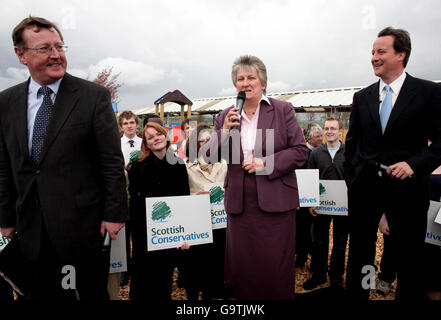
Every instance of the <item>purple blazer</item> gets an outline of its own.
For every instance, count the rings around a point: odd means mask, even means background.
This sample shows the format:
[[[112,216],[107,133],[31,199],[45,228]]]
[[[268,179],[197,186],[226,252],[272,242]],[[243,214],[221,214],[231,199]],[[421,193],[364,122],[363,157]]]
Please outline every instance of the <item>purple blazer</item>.
[[[265,101],[261,101],[257,130],[262,129],[262,135],[257,134],[254,152],[255,156],[263,158],[266,164],[266,172],[262,174],[256,174],[256,180],[258,196],[258,205],[261,210],[267,212],[283,212],[297,208],[299,204],[296,176],[294,170],[301,167],[307,160],[308,152],[302,131],[295,117],[294,109],[291,103],[270,98],[269,106]],[[228,161],[228,170],[224,185],[225,191],[224,205],[228,214],[240,214],[243,210],[243,185],[245,172],[242,168],[243,154],[239,136],[240,130],[231,129],[231,136],[236,136],[236,144],[231,141],[235,138],[230,137],[230,143],[225,148],[225,143],[222,144],[222,128],[225,117],[232,107],[229,107],[218,115],[215,122],[215,129],[218,139],[210,139],[209,146],[211,150],[221,154]],[[233,152],[240,156],[240,161],[234,161]],[[274,148],[269,147],[273,141]],[[269,132],[265,129],[273,129]]]

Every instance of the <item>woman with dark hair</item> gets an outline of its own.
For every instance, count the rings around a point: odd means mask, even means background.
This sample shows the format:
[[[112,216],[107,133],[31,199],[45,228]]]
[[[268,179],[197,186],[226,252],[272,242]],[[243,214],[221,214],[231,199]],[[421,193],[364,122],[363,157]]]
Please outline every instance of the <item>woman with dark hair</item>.
[[[244,92],[246,96],[240,116],[237,107],[230,107],[220,113],[215,122],[215,130],[209,144],[211,158],[211,149],[228,158],[228,169],[225,185],[225,207],[227,214],[227,221],[225,277],[227,282],[232,285],[236,299],[259,300],[276,299],[283,300],[294,299],[295,271],[295,213],[299,203],[296,178],[294,171],[302,166],[308,158],[308,152],[301,128],[298,124],[292,104],[287,102],[266,97],[267,75],[266,68],[262,61],[256,57],[247,55],[237,58],[232,67],[232,80],[238,92]]]
[[[224,268],[225,242],[226,228],[213,230],[213,243],[193,246],[187,251],[183,253],[184,261],[181,274],[183,278],[183,282],[186,289],[188,300],[197,300],[199,295],[199,291],[202,291],[202,296],[203,300],[210,300],[224,297]],[[201,125],[192,131],[189,138],[186,143],[186,154],[187,158],[186,163],[190,188],[190,194],[194,195],[201,194],[208,194],[204,187],[208,184],[219,182],[223,183],[227,172],[227,165],[225,161],[214,163],[206,163],[200,151],[201,147],[208,142],[211,136],[211,129],[205,125]]]
[[[190,194],[187,171],[184,163],[168,150],[167,130],[157,123],[148,121],[143,130],[141,150],[138,160],[132,164],[128,172],[130,201],[130,219],[133,226],[133,272],[130,289],[130,299],[135,300],[150,299],[171,300],[173,271],[177,262],[179,252],[175,249],[167,249],[147,252],[146,205],[146,197],[178,196]]]

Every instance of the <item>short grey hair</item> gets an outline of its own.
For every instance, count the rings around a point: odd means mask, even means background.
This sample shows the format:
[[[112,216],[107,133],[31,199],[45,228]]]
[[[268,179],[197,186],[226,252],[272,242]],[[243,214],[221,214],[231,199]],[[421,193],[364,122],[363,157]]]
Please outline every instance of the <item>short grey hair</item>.
[[[242,68],[244,69],[257,71],[257,73],[262,84],[265,88],[262,94],[266,94],[267,82],[267,71],[264,63],[258,58],[254,56],[250,55],[244,55],[237,58],[234,62],[232,68],[232,79],[234,86],[236,86],[237,78],[237,74],[238,70]]]
[[[309,123],[308,123],[304,130],[304,136],[306,141],[307,141],[312,138],[313,138],[313,134],[316,132],[322,132],[322,128],[319,124],[311,122]]]

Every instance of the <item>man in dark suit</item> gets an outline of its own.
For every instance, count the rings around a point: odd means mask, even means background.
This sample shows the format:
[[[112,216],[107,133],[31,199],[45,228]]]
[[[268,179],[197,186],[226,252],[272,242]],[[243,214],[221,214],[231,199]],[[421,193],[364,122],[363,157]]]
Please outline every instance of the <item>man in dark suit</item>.
[[[404,72],[411,50],[411,41],[407,31],[388,27],[381,31],[373,45],[371,60],[375,75],[381,80],[355,93],[351,111],[349,131],[346,138],[345,163],[345,178],[347,183],[350,227],[350,246],[347,276],[347,288],[352,293],[351,297],[362,298],[369,298],[369,280],[373,268],[377,228],[382,214],[386,215],[394,242],[398,268],[397,273],[398,283],[396,299],[424,298],[419,277],[423,263],[421,256],[421,250],[425,237],[429,199],[429,175],[441,162],[441,86],[432,82],[415,78]],[[433,139],[434,143],[427,148],[428,138]]]
[[[27,266],[26,290],[28,298],[70,299],[76,296],[82,299],[107,299],[106,284],[109,267],[109,256],[102,251],[103,237],[106,230],[114,240],[127,217],[127,196],[125,190],[124,164],[116,120],[111,107],[109,92],[105,88],[65,73],[67,64],[63,39],[58,27],[45,19],[30,16],[17,25],[13,32],[14,49],[21,63],[27,66],[31,75],[30,80],[0,92],[0,224],[2,236],[14,237]]]

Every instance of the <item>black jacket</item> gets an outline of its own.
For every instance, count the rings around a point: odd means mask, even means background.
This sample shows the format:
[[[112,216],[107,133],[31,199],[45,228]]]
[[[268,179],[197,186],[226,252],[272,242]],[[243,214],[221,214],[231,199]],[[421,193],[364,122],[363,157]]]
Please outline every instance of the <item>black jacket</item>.
[[[310,169],[319,169],[319,178],[322,180],[344,180],[343,170],[344,156],[345,145],[341,141],[340,147],[337,151],[333,160],[331,157],[328,150],[327,144],[323,144],[323,145],[314,149],[311,153],[308,161],[307,168]]]
[[[0,227],[16,227],[17,235],[22,253],[30,260],[36,259],[40,250],[42,223],[58,256],[64,261],[74,261],[82,256],[86,250],[101,250],[102,238],[100,231],[101,221],[122,222],[127,219],[127,197],[124,173],[124,164],[118,128],[110,101],[110,95],[108,90],[94,83],[65,74],[61,82],[54,106],[53,114],[48,126],[43,148],[38,165],[33,163],[28,151],[27,120],[27,101],[29,80],[0,93]],[[38,199],[42,214],[35,214],[35,204]]]
[[[133,163],[128,172],[129,182],[130,205],[129,207],[131,224],[133,228],[134,251],[138,249],[142,252],[147,252],[147,245],[146,208],[145,197],[152,197],[191,195],[190,192],[186,167],[182,160],[178,158],[170,152],[161,160],[159,159],[151,152],[149,156],[142,161]],[[174,160],[167,162],[167,158]]]
[[[375,161],[388,166],[405,160],[415,173],[415,178],[419,180],[427,179],[431,172],[438,167],[441,161],[441,85],[407,75],[391,113],[384,134],[382,134],[379,113],[379,81],[355,93],[351,110],[349,130],[346,136],[345,163],[345,176],[348,187],[353,184],[362,176],[362,172],[369,166],[370,162]],[[432,145],[427,147],[428,139],[432,139]]]

